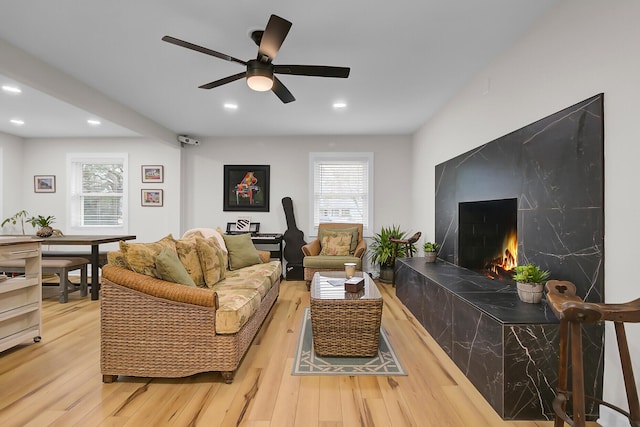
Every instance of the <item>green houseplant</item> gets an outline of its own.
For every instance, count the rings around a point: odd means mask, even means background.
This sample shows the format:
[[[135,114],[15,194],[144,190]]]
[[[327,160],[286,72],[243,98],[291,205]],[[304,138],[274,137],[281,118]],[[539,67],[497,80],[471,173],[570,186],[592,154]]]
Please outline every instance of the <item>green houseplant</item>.
[[[10,223],[16,226],[19,220],[21,224],[22,234],[25,235],[24,227],[24,223],[25,221],[29,222],[28,215],[29,215],[27,211],[25,210],[21,210],[12,216],[5,219],[4,220],[0,225],[0,227],[4,227],[6,224]]]
[[[27,219],[27,223],[28,222],[35,228],[36,226],[40,227],[35,234],[39,237],[50,237],[53,233],[53,229],[51,226],[55,221],[55,216],[49,216],[45,217],[41,215],[37,215]]]
[[[513,279],[516,281],[519,298],[524,302],[529,303],[540,303],[543,294],[545,281],[550,277],[550,272],[542,269],[537,265],[531,263],[514,267],[513,272],[514,272]]]
[[[407,233],[400,230],[400,226],[393,225],[388,227],[382,227],[379,233],[374,234],[372,243],[369,248],[369,258],[373,264],[379,264],[380,268],[380,280],[390,284],[393,280],[393,270],[396,257],[402,257],[406,256],[406,250],[404,245],[397,245],[391,242],[391,239],[404,239]]]
[[[426,262],[432,263],[435,262],[439,248],[439,244],[434,242],[425,242],[423,246],[423,249],[425,254]]]

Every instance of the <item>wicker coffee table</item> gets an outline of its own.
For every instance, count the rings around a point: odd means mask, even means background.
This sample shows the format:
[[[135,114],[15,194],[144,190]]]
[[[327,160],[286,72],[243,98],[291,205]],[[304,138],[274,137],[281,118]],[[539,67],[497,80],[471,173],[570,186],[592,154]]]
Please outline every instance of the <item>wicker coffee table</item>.
[[[344,291],[345,272],[327,272],[315,272],[310,287],[310,305],[313,341],[315,352],[322,356],[338,356],[373,357],[378,353],[383,300],[378,288],[368,275],[360,272],[356,273],[356,277],[364,277],[365,282],[364,289],[356,293],[352,293]]]

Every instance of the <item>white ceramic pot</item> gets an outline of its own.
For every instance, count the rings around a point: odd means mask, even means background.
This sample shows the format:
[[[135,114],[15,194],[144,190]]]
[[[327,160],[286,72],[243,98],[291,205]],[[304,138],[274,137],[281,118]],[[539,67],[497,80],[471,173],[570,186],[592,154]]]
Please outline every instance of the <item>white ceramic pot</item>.
[[[426,252],[425,254],[426,262],[428,263],[432,263],[436,261],[437,254],[435,253],[437,252]]]
[[[520,300],[526,303],[540,303],[543,295],[544,289],[544,283],[526,283],[516,282],[517,286],[518,294]]]

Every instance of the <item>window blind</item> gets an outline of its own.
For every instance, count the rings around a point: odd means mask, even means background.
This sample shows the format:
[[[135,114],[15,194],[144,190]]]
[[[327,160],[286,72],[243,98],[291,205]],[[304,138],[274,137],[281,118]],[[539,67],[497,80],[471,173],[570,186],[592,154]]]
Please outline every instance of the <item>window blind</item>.
[[[320,223],[332,222],[345,223],[362,223],[364,228],[368,228],[369,214],[369,169],[368,160],[364,159],[350,160],[315,160],[314,167],[314,228]]]

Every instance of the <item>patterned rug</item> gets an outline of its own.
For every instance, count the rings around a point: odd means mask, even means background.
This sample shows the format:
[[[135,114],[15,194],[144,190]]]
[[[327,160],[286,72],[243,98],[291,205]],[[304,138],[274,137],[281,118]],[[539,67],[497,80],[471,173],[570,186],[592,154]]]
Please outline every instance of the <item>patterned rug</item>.
[[[385,329],[381,328],[379,352],[377,356],[371,358],[349,357],[322,357],[317,355],[313,348],[312,329],[310,315],[310,309],[306,308],[303,316],[300,334],[297,345],[292,375],[345,375],[350,376],[361,375],[388,376],[407,375],[400,363],[389,341]]]

